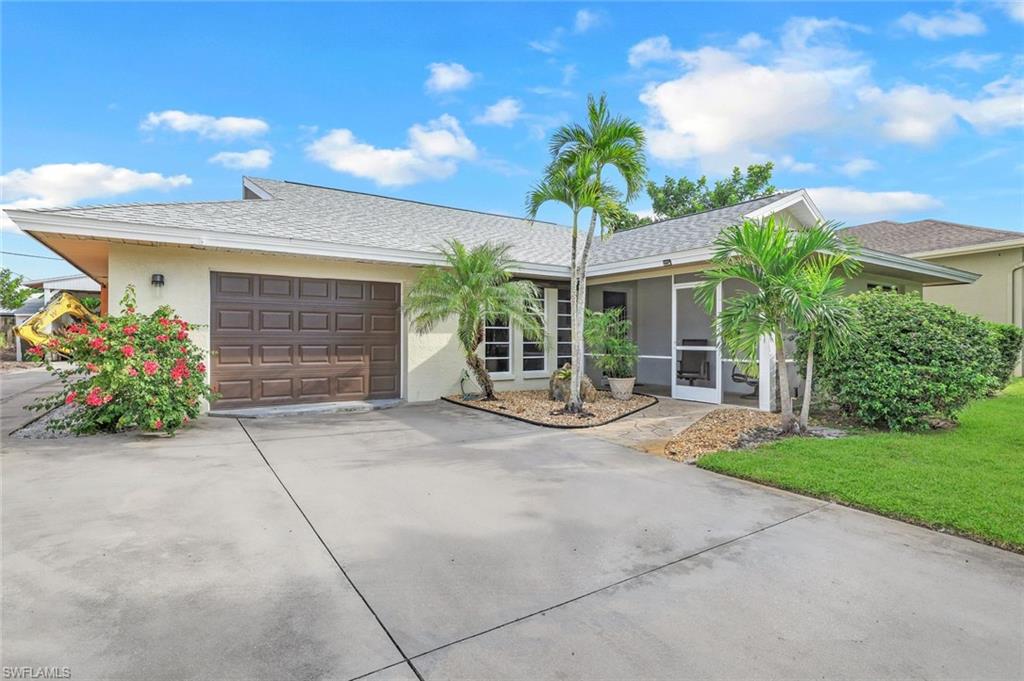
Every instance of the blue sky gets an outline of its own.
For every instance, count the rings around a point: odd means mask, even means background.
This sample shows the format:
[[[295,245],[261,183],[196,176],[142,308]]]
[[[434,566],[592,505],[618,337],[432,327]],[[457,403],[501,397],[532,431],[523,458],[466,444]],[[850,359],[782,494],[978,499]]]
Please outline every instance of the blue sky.
[[[853,224],[880,218],[907,220],[928,217],[1024,231],[1024,3],[801,3],[569,4],[97,4],[5,3],[2,29],[3,203],[24,206],[238,198],[243,174],[301,181],[502,213],[521,214],[524,195],[546,164],[546,136],[552,127],[582,115],[587,92],[606,92],[614,111],[642,121],[649,134],[650,177],[721,175],[734,165],[773,159],[779,188],[808,187],[827,216]],[[32,277],[62,274],[70,267],[61,262],[4,255],[4,265]],[[47,250],[7,226],[3,232],[3,251],[45,255]],[[552,207],[542,217],[563,221],[565,214]],[[633,209],[650,209],[644,196]]]

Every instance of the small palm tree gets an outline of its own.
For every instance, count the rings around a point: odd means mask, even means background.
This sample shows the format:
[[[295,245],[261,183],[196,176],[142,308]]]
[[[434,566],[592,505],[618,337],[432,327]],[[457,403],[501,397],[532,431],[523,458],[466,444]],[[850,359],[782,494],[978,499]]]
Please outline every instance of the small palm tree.
[[[507,245],[483,244],[470,249],[457,240],[450,240],[440,250],[448,266],[433,266],[425,268],[409,291],[405,303],[406,312],[416,333],[427,333],[453,316],[457,318],[457,337],[464,352],[467,363],[488,400],[494,399],[494,386],[483,360],[476,352],[484,339],[486,320],[497,318],[507,319],[511,325],[519,327],[526,339],[543,343],[543,312],[539,303],[540,290],[530,281],[512,279]]]
[[[588,207],[598,214],[613,203],[617,192],[613,187],[598,180],[591,170],[592,160],[585,154],[576,165],[551,164],[548,169],[543,180],[532,189],[527,197],[526,211],[530,220],[535,219],[539,209],[547,202],[557,202],[566,205],[572,213],[572,257],[570,288],[571,334],[571,359],[570,398],[564,409],[570,413],[583,413],[583,404],[581,392],[582,370],[584,359],[583,330],[583,318],[585,306],[585,288],[581,288],[580,281],[585,286],[585,261],[578,258],[578,230],[579,214]]]
[[[696,290],[697,299],[713,315],[717,288],[724,281],[737,280],[751,284],[755,290],[740,292],[724,300],[721,313],[715,318],[715,327],[721,339],[734,355],[751,359],[757,357],[759,341],[766,336],[774,339],[777,376],[781,399],[781,427],[784,432],[793,432],[797,426],[792,404],[783,335],[788,329],[799,330],[812,318],[813,299],[806,291],[805,273],[815,262],[832,254],[848,253],[849,245],[837,234],[835,223],[821,223],[811,227],[794,229],[783,219],[772,216],[760,221],[748,220],[723,230],[715,240],[712,267],[703,273],[705,279]]]
[[[582,411],[581,383],[584,351],[583,332],[587,266],[599,216],[612,210],[620,196],[616,190],[603,182],[602,173],[606,167],[615,167],[626,186],[625,201],[632,200],[641,190],[646,177],[645,134],[640,124],[626,117],[612,117],[604,95],[597,99],[590,95],[587,102],[587,120],[585,125],[571,124],[561,127],[553,133],[549,146],[552,158],[544,180],[531,191],[527,199],[528,217],[533,220],[541,206],[548,201],[556,201],[566,204],[573,210],[570,295],[572,357],[573,374],[567,411],[577,413]],[[585,208],[591,208],[589,227],[582,248],[579,243],[578,214]]]
[[[858,327],[855,309],[847,303],[845,296],[845,279],[835,273],[840,272],[845,276],[853,276],[860,270],[860,263],[852,259],[854,245],[846,251],[828,254],[810,263],[803,272],[801,286],[804,297],[805,318],[799,326],[805,343],[806,357],[804,392],[798,427],[807,432],[813,384],[815,353],[820,352],[827,359],[835,357],[845,349],[858,332]]]

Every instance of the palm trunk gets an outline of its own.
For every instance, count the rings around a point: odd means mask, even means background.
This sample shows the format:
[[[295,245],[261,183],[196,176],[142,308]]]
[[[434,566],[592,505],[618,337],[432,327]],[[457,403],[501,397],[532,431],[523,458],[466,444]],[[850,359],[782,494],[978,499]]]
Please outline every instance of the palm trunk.
[[[795,430],[796,426],[790,390],[785,350],[781,330],[775,330],[776,365],[780,397],[780,426],[783,432],[789,433]]]
[[[800,430],[806,432],[808,427],[812,388],[814,361],[814,355],[816,339],[815,333],[811,331],[808,341],[807,358],[804,391],[800,416],[799,421]]]
[[[576,315],[578,292],[578,279],[579,271],[577,262],[578,240],[578,211],[573,213],[571,257],[570,303],[571,322],[570,326],[571,358],[570,393],[569,400],[565,405],[565,411],[569,413],[580,413],[582,409],[581,387],[582,383],[581,374],[582,355],[578,341],[582,336],[582,330]]]
[[[483,359],[478,355],[475,350],[466,354],[466,362],[473,373],[484,394],[484,400],[491,400],[495,399],[494,388],[493,382],[487,370]]]

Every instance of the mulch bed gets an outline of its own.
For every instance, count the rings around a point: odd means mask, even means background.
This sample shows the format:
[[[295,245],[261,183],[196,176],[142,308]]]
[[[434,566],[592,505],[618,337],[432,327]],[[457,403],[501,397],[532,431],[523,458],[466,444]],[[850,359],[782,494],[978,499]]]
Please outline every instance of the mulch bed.
[[[590,415],[561,414],[562,403],[550,400],[546,390],[527,390],[523,391],[510,391],[497,393],[495,400],[463,400],[459,394],[442,398],[452,403],[515,418],[542,426],[564,428],[584,428],[602,425],[637,412],[657,403],[657,397],[635,394],[628,400],[615,400],[608,391],[599,391],[596,401],[585,403],[585,409]]]
[[[705,454],[723,450],[752,448],[794,435],[785,435],[779,429],[779,414],[743,409],[718,409],[707,414],[686,429],[677,434],[666,444],[665,455],[672,460],[693,462]],[[848,432],[844,429],[819,425],[812,425],[803,436],[833,439],[846,436]]]
[[[778,433],[779,416],[776,414],[745,409],[717,409],[707,414],[686,429],[679,433],[665,445],[665,455],[673,460],[694,461],[707,453],[740,447],[756,433],[758,440],[774,439]]]

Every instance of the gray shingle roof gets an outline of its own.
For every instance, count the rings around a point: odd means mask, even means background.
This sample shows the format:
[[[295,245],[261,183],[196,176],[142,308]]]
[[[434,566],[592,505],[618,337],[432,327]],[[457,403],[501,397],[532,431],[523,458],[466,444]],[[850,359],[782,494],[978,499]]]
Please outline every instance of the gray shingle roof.
[[[729,207],[711,210],[671,219],[664,220],[631,230],[616,233],[598,244],[592,258],[594,265],[672,253],[710,245],[723,229],[742,221],[743,216],[792,194],[800,190],[794,190],[740,203]]]
[[[457,239],[470,246],[485,242],[510,243],[510,256],[521,263],[568,266],[571,249],[569,229],[562,225],[539,221],[532,224],[525,219],[278,180],[247,178],[247,182],[269,195],[269,199],[150,204],[131,204],[39,210],[35,212],[152,226],[324,242],[334,244],[434,253],[445,239]],[[720,209],[663,221],[612,236],[595,244],[591,262],[599,264],[657,255],[709,245],[722,229],[741,220],[743,216],[794,192],[783,193]]]
[[[842,230],[845,235],[854,237],[863,247],[903,255],[979,245],[1017,239],[1024,239],[1024,232],[1018,232],[992,229],[930,219],[902,223],[890,221],[879,221],[846,228]]]

